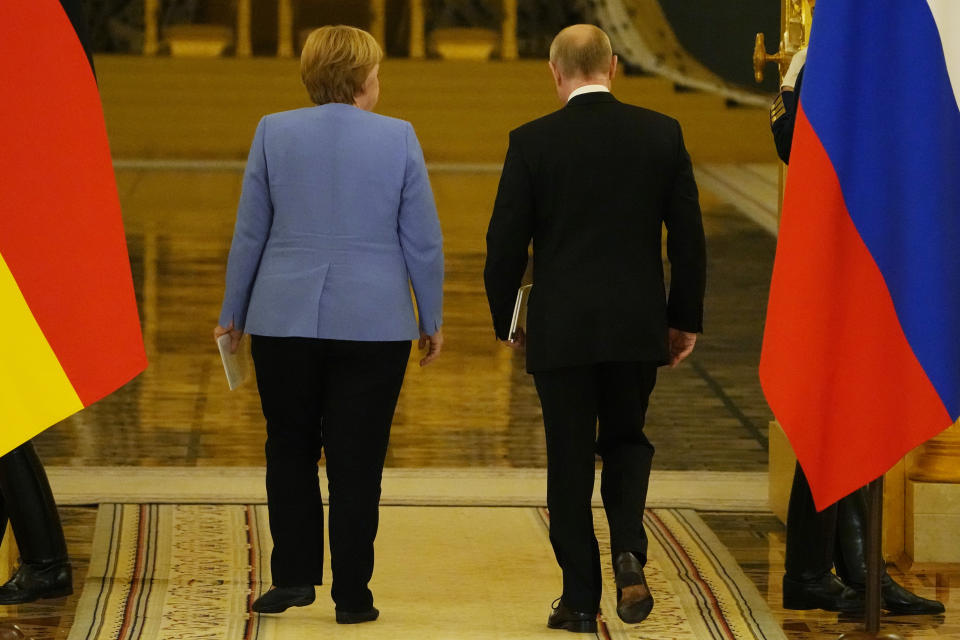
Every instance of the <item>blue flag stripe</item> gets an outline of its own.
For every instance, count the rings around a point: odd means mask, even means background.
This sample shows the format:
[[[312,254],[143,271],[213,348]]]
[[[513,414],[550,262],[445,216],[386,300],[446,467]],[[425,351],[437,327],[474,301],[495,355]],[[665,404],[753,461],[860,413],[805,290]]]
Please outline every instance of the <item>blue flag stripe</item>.
[[[860,0],[821,3],[817,10],[800,100],[837,173],[849,214],[884,277],[907,340],[953,419],[960,415],[960,341],[956,337],[956,326],[960,313],[960,113],[952,90],[938,31],[927,3],[922,0]]]

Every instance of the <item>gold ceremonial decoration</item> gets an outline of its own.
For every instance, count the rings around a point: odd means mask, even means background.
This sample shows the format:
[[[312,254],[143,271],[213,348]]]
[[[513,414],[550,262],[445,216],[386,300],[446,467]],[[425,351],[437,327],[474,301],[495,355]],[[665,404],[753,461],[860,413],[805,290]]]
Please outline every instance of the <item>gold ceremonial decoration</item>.
[[[294,35],[295,18],[298,2],[294,0],[277,0],[277,56],[283,58],[296,57],[300,52],[295,48]],[[517,26],[518,16],[518,0],[498,0],[501,5],[500,45],[501,60],[514,60],[518,58]],[[424,0],[404,0],[409,12],[409,57],[419,59],[426,58],[426,9]],[[159,18],[162,0],[142,0],[144,8],[144,28],[143,55],[156,56],[162,47]],[[237,5],[236,26],[236,43],[235,52],[237,57],[248,57],[252,55],[252,0],[236,0]],[[370,20],[369,30],[385,51],[387,0],[368,0]]]
[[[781,37],[779,49],[775,54],[767,54],[764,34],[759,32],[756,36],[753,57],[753,63],[756,83],[761,83],[764,78],[764,70],[767,64],[772,62],[778,65],[781,77],[786,70],[794,54],[808,44],[812,22],[813,7],[816,0],[782,0],[781,23]]]
[[[518,16],[518,0],[501,0],[501,16],[500,47],[502,60],[514,60],[518,58],[517,28]],[[424,0],[409,0],[409,14],[410,32],[409,57],[416,59],[421,59],[425,57],[427,52],[426,43],[427,39],[425,26],[427,10],[424,5]]]
[[[762,83],[764,79],[764,69],[766,65],[772,62],[782,65],[783,57],[783,52],[782,50],[775,54],[769,54],[766,52],[765,39],[765,35],[761,32],[756,34],[755,46],[753,56],[753,60],[755,80],[758,83]]]

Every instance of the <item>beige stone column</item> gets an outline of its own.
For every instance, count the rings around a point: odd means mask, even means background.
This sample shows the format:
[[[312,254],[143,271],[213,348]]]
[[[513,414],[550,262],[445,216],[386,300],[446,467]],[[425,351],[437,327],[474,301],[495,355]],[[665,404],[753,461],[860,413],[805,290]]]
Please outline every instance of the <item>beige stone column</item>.
[[[386,0],[370,0],[370,32],[379,44],[382,50],[386,51]]]
[[[517,33],[517,0],[503,0],[502,9],[501,58],[504,60],[516,60],[518,56]]]
[[[920,447],[919,451],[910,470],[910,480],[924,482],[960,483],[960,421]]]
[[[911,455],[912,463],[909,469],[906,498],[906,552],[914,562],[925,564],[934,563],[960,563],[960,545],[957,541],[957,533],[960,529],[960,421],[920,447]]]
[[[236,20],[236,44],[235,55],[238,57],[250,57],[252,54],[252,35],[251,0],[238,0]]]
[[[883,553],[886,560],[896,562],[902,557],[905,547],[905,518],[906,466],[902,460],[885,474],[883,505]],[[771,511],[785,524],[796,461],[791,445],[778,422],[772,420],[769,424],[768,474],[769,480],[769,502]]]
[[[421,59],[425,57],[425,15],[424,11],[423,0],[409,0],[410,18],[410,30],[409,57],[413,59]]]
[[[144,31],[143,54],[147,56],[153,56],[157,55],[159,48],[159,35],[158,16],[160,0],[144,0]]]
[[[294,17],[294,10],[292,0],[278,0],[278,46],[277,57],[294,57],[293,39]]]

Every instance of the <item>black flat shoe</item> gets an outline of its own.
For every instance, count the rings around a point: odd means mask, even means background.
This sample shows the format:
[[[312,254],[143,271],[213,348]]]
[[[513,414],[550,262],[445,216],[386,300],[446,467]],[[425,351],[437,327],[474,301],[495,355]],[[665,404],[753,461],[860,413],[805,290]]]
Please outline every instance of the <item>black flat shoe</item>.
[[[274,587],[255,600],[251,607],[254,612],[261,613],[280,613],[294,606],[300,607],[312,604],[315,599],[315,588],[311,585],[306,586],[288,587]]]
[[[365,611],[355,612],[336,610],[336,622],[339,624],[355,624],[374,621],[379,617],[379,611],[374,607]]]
[[[837,612],[859,612],[864,610],[864,598],[854,590],[846,585],[834,573],[828,572],[819,577],[808,581],[800,581],[784,576],[783,583],[783,608],[790,610],[803,610],[820,609]]]
[[[547,626],[552,629],[563,629],[571,632],[584,633],[596,633],[597,629],[597,613],[580,612],[570,609],[563,603],[562,598],[558,598],[554,603],[553,610],[548,619]]]
[[[39,564],[25,563],[21,564],[12,578],[0,587],[0,605],[23,604],[43,599],[64,597],[73,594],[72,581],[72,570],[69,562],[60,562]]]
[[[617,588],[617,612],[622,621],[633,624],[639,623],[646,619],[652,611],[654,600],[647,584],[642,565],[637,557],[632,552],[623,552],[618,554],[614,562],[615,581]]]

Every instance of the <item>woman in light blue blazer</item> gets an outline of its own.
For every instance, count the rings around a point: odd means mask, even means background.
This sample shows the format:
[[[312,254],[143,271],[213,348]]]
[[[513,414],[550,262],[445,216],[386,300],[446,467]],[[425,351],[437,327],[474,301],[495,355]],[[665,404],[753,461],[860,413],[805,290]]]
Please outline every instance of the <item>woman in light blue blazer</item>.
[[[410,123],[370,113],[379,97],[378,74],[382,51],[369,33],[349,26],[319,28],[308,37],[301,59],[301,77],[316,107],[266,115],[257,127],[247,163],[227,269],[225,294],[216,337],[229,333],[235,350],[244,332],[252,335],[251,347],[267,432],[266,450],[268,507],[274,547],[271,560],[273,587],[253,603],[254,612],[275,613],[312,603],[323,576],[323,510],[316,466],[323,452],[328,477],[332,592],[338,623],[370,622],[378,616],[368,584],[372,575],[381,479],[391,424],[413,339],[428,350],[421,367],[437,357],[441,349],[443,260],[441,231],[421,149]],[[415,316],[410,292],[411,284],[418,307]]]

